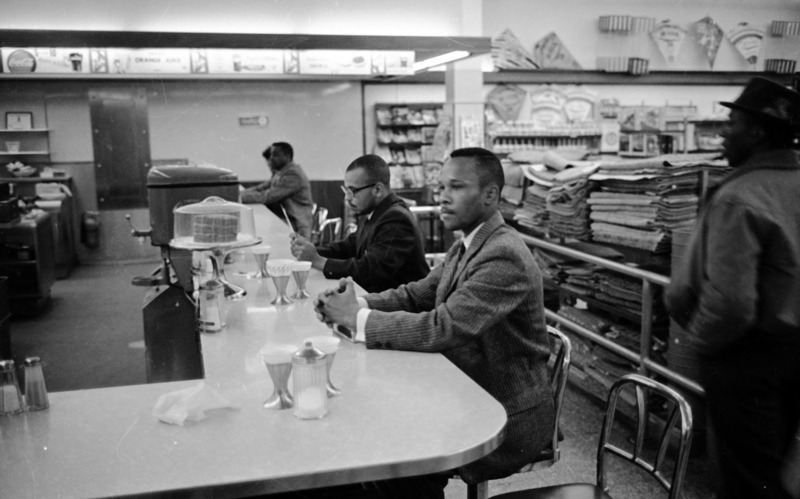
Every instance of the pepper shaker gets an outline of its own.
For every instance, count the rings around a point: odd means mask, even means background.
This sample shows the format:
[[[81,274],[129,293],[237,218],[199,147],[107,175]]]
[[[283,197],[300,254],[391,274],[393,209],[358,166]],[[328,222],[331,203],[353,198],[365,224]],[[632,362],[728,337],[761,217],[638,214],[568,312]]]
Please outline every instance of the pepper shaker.
[[[294,416],[300,419],[320,419],[326,415],[328,402],[326,386],[327,382],[327,367],[326,354],[313,347],[312,341],[306,341],[303,348],[294,354],[292,358],[294,405]]]
[[[22,398],[17,380],[15,369],[15,364],[13,360],[0,360],[0,376],[2,383],[0,386],[0,415],[8,415],[19,414],[24,410]]]
[[[49,408],[49,400],[42,368],[42,363],[40,357],[27,357],[24,361],[25,406],[27,411],[34,411],[43,410]]]

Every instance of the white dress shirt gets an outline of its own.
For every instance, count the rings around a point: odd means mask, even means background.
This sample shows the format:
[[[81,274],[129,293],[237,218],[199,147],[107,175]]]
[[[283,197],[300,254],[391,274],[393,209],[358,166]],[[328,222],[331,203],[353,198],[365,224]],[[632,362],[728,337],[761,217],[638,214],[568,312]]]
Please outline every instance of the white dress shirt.
[[[357,301],[359,305],[360,309],[357,314],[356,332],[355,339],[356,342],[366,342],[365,326],[370,312],[370,310],[366,301],[363,297],[357,297]],[[482,223],[462,239],[461,243],[466,251],[480,228],[482,227],[483,223]]]

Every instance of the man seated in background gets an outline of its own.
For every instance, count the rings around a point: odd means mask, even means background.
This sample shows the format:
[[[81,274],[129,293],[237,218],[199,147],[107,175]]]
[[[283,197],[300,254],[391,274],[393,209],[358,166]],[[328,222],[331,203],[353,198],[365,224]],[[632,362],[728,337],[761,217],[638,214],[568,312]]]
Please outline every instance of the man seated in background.
[[[380,293],[356,298],[351,279],[343,280],[338,289],[324,291],[314,303],[320,320],[355,330],[355,340],[366,342],[367,348],[377,348],[442,353],[501,403],[508,416],[505,438],[500,447],[487,456],[457,470],[462,478],[470,484],[509,476],[534,459],[547,445],[552,434],[555,415],[552,391],[548,382],[549,341],[544,318],[542,277],[530,251],[515,230],[506,226],[499,212],[500,193],[504,183],[502,167],[496,156],[485,149],[467,148],[454,151],[440,172],[441,219],[447,229],[464,231],[465,237],[450,248],[443,264],[436,267],[423,279]],[[442,497],[447,476],[435,475],[377,483],[376,487],[392,491],[409,487],[415,497]]]
[[[312,221],[312,200],[310,183],[301,166],[293,161],[293,149],[291,145],[285,142],[276,142],[262,152],[272,173],[271,180],[241,191],[241,203],[259,203],[263,204],[285,222],[284,209],[294,231],[305,237],[310,237]]]
[[[317,247],[305,237],[294,237],[291,244],[291,252],[298,260],[311,262],[313,268],[321,270],[328,279],[351,276],[355,282],[369,292],[378,292],[420,279],[428,274],[429,268],[425,260],[423,237],[415,217],[401,199],[391,191],[389,167],[383,159],[376,155],[366,155],[356,159],[346,169],[343,188],[346,201],[354,214],[358,217],[358,230],[343,240]]]

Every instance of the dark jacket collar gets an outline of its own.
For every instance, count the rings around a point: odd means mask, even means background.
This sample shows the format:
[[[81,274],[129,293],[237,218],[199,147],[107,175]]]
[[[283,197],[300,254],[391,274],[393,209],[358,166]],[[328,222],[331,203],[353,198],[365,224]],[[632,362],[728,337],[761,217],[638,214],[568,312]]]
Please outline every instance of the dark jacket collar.
[[[725,182],[755,170],[762,169],[789,169],[800,168],[800,162],[797,151],[790,149],[775,149],[773,150],[765,151],[754,154],[747,159],[726,178]]]
[[[379,217],[391,207],[396,204],[400,204],[405,206],[404,201],[398,196],[392,192],[378,204],[369,216],[369,220],[377,219]]]
[[[704,198],[705,200],[709,200],[722,188],[733,180],[759,170],[770,169],[791,169],[800,168],[800,159],[796,150],[789,149],[776,149],[762,152],[753,155],[736,168],[720,182],[708,188]]]

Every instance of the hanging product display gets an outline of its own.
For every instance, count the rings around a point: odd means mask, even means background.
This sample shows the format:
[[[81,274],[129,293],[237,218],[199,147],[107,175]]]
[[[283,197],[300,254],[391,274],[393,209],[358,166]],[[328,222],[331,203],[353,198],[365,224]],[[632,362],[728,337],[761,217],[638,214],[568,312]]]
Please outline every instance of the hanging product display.
[[[525,100],[526,94],[525,90],[515,85],[504,85],[496,85],[488,94],[486,100],[490,107],[498,116],[503,121],[510,121],[517,120]]]
[[[496,37],[492,39],[492,58],[495,68],[500,69],[538,69],[539,67],[511,30],[507,28]]]
[[[706,16],[692,25],[690,33],[692,37],[702,49],[704,55],[708,61],[711,68],[713,67],[719,47],[722,41],[724,33],[722,29],[716,24],[710,16]]]
[[[597,46],[597,69],[609,72],[626,72],[628,68],[628,58],[624,53],[627,36],[631,26],[631,16],[623,15],[607,15],[599,17],[599,24],[600,34]]]
[[[627,70],[629,74],[638,75],[649,73],[649,33],[652,31],[655,24],[655,19],[648,17],[633,17],[631,23],[631,28],[629,38],[629,43],[627,52],[630,57]]]
[[[790,74],[795,72],[800,51],[800,22],[780,21],[773,21],[769,33],[770,36],[766,39],[765,56],[765,71],[782,74]]]
[[[581,67],[564,45],[554,31],[547,35],[535,43],[533,51],[533,59],[541,68],[556,69],[581,69]]]
[[[765,30],[752,27],[747,22],[741,22],[726,33],[726,37],[747,62],[750,70],[755,70],[759,59],[763,40],[765,35]]]
[[[599,25],[601,33],[598,43],[598,49],[597,64],[598,68],[607,72],[625,72],[638,75],[647,73],[649,68],[649,46],[647,38],[655,23],[654,18],[619,15],[600,16]]]
[[[668,65],[675,63],[686,35],[686,30],[666,19],[660,23],[652,30],[650,34]]]

